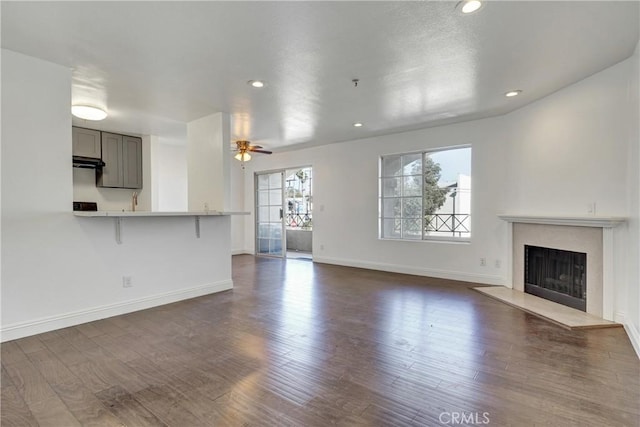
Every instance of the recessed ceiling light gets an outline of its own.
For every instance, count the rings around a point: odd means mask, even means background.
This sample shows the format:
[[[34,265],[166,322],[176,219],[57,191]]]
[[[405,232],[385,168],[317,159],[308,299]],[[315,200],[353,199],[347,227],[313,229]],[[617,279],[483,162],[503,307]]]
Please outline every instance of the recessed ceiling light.
[[[359,122],[357,122],[352,125],[355,127],[362,127],[363,125],[363,123]]]
[[[458,3],[457,6],[462,13],[465,14],[469,14],[475,12],[480,9],[483,5],[481,1],[477,0],[465,0]]]
[[[251,80],[247,82],[249,85],[255,88],[262,88],[266,85],[264,81],[258,80]]]
[[[514,97],[522,93],[522,90],[514,90],[512,91],[506,92],[505,95],[507,97]]]
[[[72,114],[77,117],[82,119],[89,120],[97,121],[105,119],[107,116],[107,112],[99,108],[85,105],[74,105],[71,110]]]

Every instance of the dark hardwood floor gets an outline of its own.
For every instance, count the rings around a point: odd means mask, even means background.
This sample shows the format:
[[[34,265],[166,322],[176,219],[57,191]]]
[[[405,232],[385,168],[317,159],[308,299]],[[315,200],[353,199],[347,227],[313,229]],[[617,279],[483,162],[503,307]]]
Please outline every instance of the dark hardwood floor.
[[[180,426],[414,426],[467,425],[640,426],[640,364],[622,328],[578,331],[566,330],[470,290],[471,284],[297,261],[235,256],[233,262],[234,290],[17,340],[2,344],[2,426],[71,426],[75,425]]]

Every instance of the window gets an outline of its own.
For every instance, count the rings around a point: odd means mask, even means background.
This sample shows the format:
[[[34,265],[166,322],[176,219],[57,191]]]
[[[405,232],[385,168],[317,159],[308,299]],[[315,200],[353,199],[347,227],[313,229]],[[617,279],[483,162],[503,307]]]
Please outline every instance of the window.
[[[441,239],[468,240],[471,234],[471,146],[440,150],[382,156],[380,164],[379,209],[379,238],[414,240]]]

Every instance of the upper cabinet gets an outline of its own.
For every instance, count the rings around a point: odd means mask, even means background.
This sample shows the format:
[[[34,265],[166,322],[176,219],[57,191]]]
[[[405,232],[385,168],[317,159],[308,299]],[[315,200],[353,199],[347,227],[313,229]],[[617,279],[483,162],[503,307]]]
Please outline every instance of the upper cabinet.
[[[97,186],[101,187],[124,188],[124,176],[122,171],[123,147],[123,136],[104,132],[102,134],[102,159],[105,163],[105,165],[97,176]]]
[[[72,152],[73,156],[78,156],[92,158],[101,158],[101,132],[96,130],[87,129],[83,128],[73,127],[72,132],[73,145]]]
[[[142,142],[141,138],[127,136],[123,136],[123,187],[126,188],[142,188]]]
[[[142,142],[141,138],[102,132],[102,160],[106,163],[101,172],[97,174],[97,187],[124,188],[135,189],[142,188]]]

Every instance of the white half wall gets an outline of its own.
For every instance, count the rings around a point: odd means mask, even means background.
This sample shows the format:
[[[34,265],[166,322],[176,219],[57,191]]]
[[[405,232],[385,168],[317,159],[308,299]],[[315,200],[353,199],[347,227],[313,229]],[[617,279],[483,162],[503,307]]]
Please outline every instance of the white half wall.
[[[1,329],[3,341],[178,300],[231,288],[231,245],[229,217],[207,217],[201,219],[201,239],[196,238],[194,219],[187,217],[151,218],[125,218],[122,222],[122,245],[115,242],[114,218],[78,218],[72,214],[73,192],[71,150],[71,73],[69,69],[7,50],[2,50],[2,127],[1,131],[2,147],[2,263],[1,267],[2,295]],[[123,275],[132,277],[133,288],[123,288]]]

